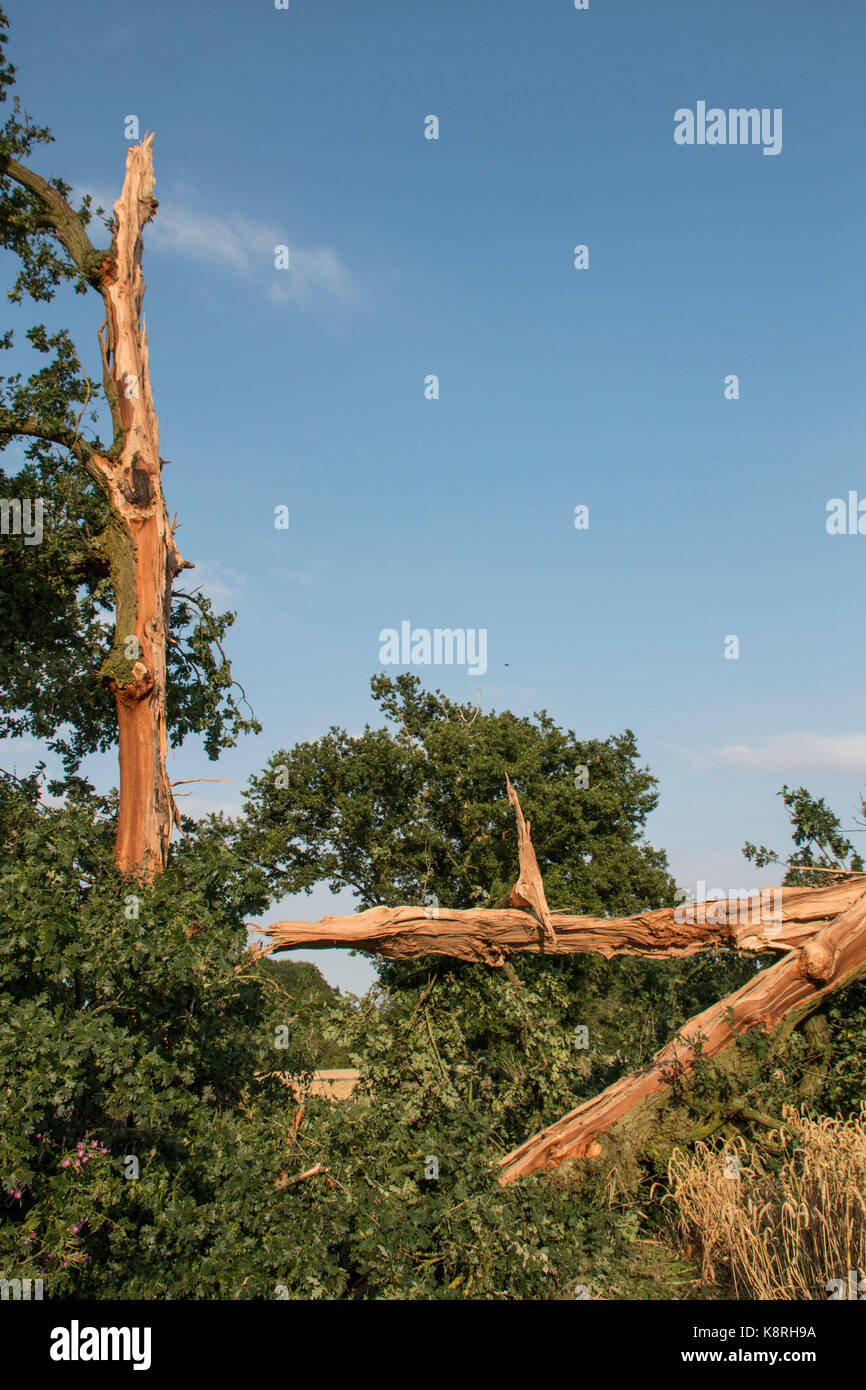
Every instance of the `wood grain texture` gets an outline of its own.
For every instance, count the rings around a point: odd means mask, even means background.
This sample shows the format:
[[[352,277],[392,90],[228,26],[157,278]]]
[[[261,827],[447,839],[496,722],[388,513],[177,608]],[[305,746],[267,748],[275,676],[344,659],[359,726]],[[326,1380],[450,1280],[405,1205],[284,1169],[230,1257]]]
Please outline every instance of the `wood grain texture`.
[[[599,1138],[654,1093],[670,1085],[693,1068],[698,1055],[711,1059],[732,1045],[737,1035],[759,1028],[771,1030],[787,1019],[799,1020],[817,1007],[826,995],[866,974],[866,897],[859,879],[860,896],[835,918],[769,969],[761,971],[746,985],[691,1019],[646,1067],[623,1078],[525,1142],[498,1162],[500,1183],[504,1185],[543,1168],[557,1167],[568,1159],[600,1156],[604,1150]]]
[[[802,944],[866,891],[866,876],[826,887],[791,887],[768,889],[764,903],[772,912],[762,912],[760,903],[734,899],[709,900],[706,904],[659,909],[616,919],[549,912],[553,941],[543,939],[537,918],[524,909],[453,909],[438,907],[434,918],[421,906],[377,907],[346,916],[326,916],[316,922],[282,921],[261,929],[270,940],[269,952],[305,948],[349,947],[373,951],[393,960],[426,955],[441,955],[498,966],[515,953],[630,955],[663,959],[687,956],[719,946],[748,951],[789,950]]]
[[[151,880],[165,865],[172,828],[179,818],[166,771],[166,653],[172,584],[177,572],[189,566],[178,553],[162,490],[158,421],[151,391],[147,337],[142,307],[145,290],[141,264],[143,228],[155,213],[152,134],[129,148],[123,189],[114,207],[116,226],[112,250],[101,263],[99,285],[106,308],[105,336],[100,335],[106,390],[113,407],[116,453],[91,455],[91,467],[98,472],[111,505],[112,520],[105,540],[117,611],[114,646],[102,673],[115,698],[118,718],[120,793],[114,857],[121,871]]]
[[[750,952],[783,951],[784,959],[757,974],[748,984],[691,1019],[646,1067],[625,1077],[528,1140],[498,1162],[501,1186],[575,1158],[597,1159],[604,1154],[603,1136],[638,1108],[693,1069],[699,1056],[710,1059],[731,1047],[740,1034],[756,1029],[772,1030],[784,1020],[796,1022],[817,1007],[824,996],[866,973],[866,875],[851,876],[823,887],[785,887],[766,889],[749,899],[719,898],[612,919],[550,912],[537,859],[515,789],[507,777],[507,792],[516,813],[519,851],[519,876],[506,909],[436,909],[435,914],[417,906],[377,907],[349,916],[327,916],[316,923],[286,920],[262,929],[271,940],[267,953],[296,948],[351,947],[370,950],[394,960],[434,954],[501,967],[513,953],[629,955],[670,960],[722,947]]]

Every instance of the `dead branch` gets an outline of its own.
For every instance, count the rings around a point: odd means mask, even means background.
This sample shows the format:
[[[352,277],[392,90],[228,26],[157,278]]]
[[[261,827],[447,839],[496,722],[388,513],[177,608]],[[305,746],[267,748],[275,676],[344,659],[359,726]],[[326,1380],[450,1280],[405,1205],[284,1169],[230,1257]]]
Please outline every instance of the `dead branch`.
[[[541,941],[537,918],[523,909],[451,909],[438,906],[435,918],[422,906],[377,907],[346,916],[326,916],[316,922],[286,921],[255,928],[271,939],[265,953],[304,948],[347,948],[369,950],[393,960],[426,955],[441,955],[500,967],[513,953],[600,954],[608,959],[622,954],[661,959],[683,957],[719,947],[756,952],[797,948],[866,892],[866,875],[848,882],[824,887],[787,887],[764,890],[773,896],[772,915],[745,899],[717,899],[615,918],[548,913],[555,945]]]
[[[323,1173],[327,1171],[319,1162],[316,1165],[302,1173],[289,1177],[283,1172],[274,1184],[275,1190],[283,1190],[290,1186],[307,1179]]]
[[[866,973],[866,898],[862,883],[856,901],[770,969],[761,972],[745,986],[691,1019],[646,1067],[622,1079],[530,1139],[498,1162],[502,1186],[543,1168],[556,1167],[571,1158],[600,1156],[599,1137],[654,1093],[670,1085],[693,1069],[699,1056],[711,1059],[732,1045],[739,1034],[758,1029],[771,1030],[787,1019],[792,1026],[815,1008],[824,997]]]
[[[349,916],[325,917],[316,923],[280,922],[261,929],[272,941],[263,954],[301,947],[348,947],[372,950],[392,960],[435,954],[502,967],[514,952],[567,954],[590,953],[672,959],[722,947],[748,952],[784,951],[784,958],[739,990],[690,1020],[645,1068],[626,1077],[530,1139],[499,1162],[501,1185],[576,1157],[597,1158],[604,1152],[599,1138],[639,1106],[693,1069],[699,1056],[711,1059],[732,1045],[739,1034],[756,1029],[772,1029],[785,1019],[791,1026],[810,1013],[826,995],[866,973],[866,874],[822,887],[786,887],[761,890],[759,904],[752,898],[713,899],[611,919],[550,912],[531,837],[515,789],[507,776],[507,791],[517,819],[520,872],[507,909],[436,909],[435,916],[419,906],[377,907]]]
[[[202,782],[219,783],[226,783],[235,780],[231,778],[190,778],[176,780],[169,783],[172,787],[194,783]]]

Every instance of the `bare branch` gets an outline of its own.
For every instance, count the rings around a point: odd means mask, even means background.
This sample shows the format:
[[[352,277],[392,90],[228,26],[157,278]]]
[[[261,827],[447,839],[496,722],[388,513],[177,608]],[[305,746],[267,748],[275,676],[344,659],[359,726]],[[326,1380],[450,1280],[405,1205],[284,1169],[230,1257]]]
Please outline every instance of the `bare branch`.
[[[824,887],[789,887],[765,889],[762,903],[740,898],[708,900],[697,912],[694,903],[617,918],[550,913],[555,945],[553,950],[540,940],[537,919],[521,909],[457,909],[414,906],[380,906],[347,916],[326,916],[317,922],[285,921],[254,928],[273,940],[268,952],[296,949],[347,947],[374,951],[391,960],[438,954],[498,966],[515,953],[570,955],[596,953],[606,958],[627,955],[656,959],[680,958],[721,947],[756,952],[796,949],[866,892],[866,875],[856,880]]]
[[[861,879],[856,901],[777,964],[755,976],[748,984],[691,1019],[646,1067],[624,1078],[530,1139],[498,1162],[502,1186],[544,1168],[556,1167],[570,1158],[601,1156],[599,1138],[637,1107],[693,1069],[699,1057],[713,1058],[732,1045],[739,1034],[761,1029],[771,1030],[786,1019],[791,1026],[813,1011],[827,995],[866,974],[866,897]],[[832,894],[833,888],[816,890],[820,894]]]

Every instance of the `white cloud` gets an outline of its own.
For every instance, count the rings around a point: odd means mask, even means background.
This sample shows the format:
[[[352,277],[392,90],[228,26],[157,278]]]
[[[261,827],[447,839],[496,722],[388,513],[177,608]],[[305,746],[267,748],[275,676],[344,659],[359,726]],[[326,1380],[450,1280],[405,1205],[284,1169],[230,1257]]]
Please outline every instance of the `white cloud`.
[[[327,298],[334,302],[346,303],[358,299],[358,291],[334,249],[327,247],[306,249],[295,246],[284,229],[231,212],[216,217],[170,198],[160,204],[156,220],[148,229],[148,247],[160,252],[168,252],[194,259],[257,285],[273,303],[305,306],[315,299]],[[282,271],[275,268],[275,248],[288,244],[290,268]]]
[[[866,733],[829,736],[806,732],[800,732],[765,738],[755,745],[733,744],[713,748],[691,749],[681,745],[665,744],[685,757],[694,771],[702,772],[730,766],[750,771],[767,771],[790,772],[796,771],[847,772],[858,769],[866,769]]]
[[[157,182],[155,192],[159,205],[156,217],[145,230],[145,250],[187,257],[257,286],[272,302],[303,307],[323,299],[342,304],[361,301],[360,291],[334,249],[327,247],[305,249],[294,244],[286,229],[230,211],[217,216],[195,207],[187,187],[177,185],[173,194],[162,196]],[[91,191],[93,208],[101,206],[110,213],[121,189],[114,191],[75,188],[74,200]],[[288,245],[290,269],[275,269],[275,247]]]

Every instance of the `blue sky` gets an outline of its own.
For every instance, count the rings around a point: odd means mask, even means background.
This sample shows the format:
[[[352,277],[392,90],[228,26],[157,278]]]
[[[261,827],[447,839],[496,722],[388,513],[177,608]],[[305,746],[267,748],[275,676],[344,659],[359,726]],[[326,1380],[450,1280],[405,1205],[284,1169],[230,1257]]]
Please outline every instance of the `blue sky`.
[[[486,628],[489,670],[475,678],[453,667],[418,668],[427,683],[490,708],[548,712],[587,739],[632,728],[662,792],[649,837],[667,850],[679,883],[744,889],[776,879],[742,860],[745,838],[788,848],[781,784],[807,785],[854,827],[866,770],[861,589],[866,537],[827,535],[827,502],[865,489],[862,284],[864,203],[862,64],[866,11],[842,1],[738,0],[712,9],[674,0],[591,0],[588,12],[565,0],[295,1],[283,12],[265,0],[119,7],[100,1],[7,0],[19,92],[32,115],[56,134],[37,167],[112,201],[122,185],[128,114],[154,133],[159,216],[145,235],[146,314],[169,509],[180,513],[179,545],[219,604],[239,611],[230,651],[265,731],[211,765],[192,742],[172,759],[173,776],[229,776],[230,785],[199,788],[185,808],[240,807],[240,789],[274,749],[376,718],[369,691],[384,627]],[[698,103],[783,109],[783,151],[767,158],[757,146],[677,146],[673,112]],[[57,305],[96,372],[96,299]],[[366,963],[337,952],[316,954],[328,978],[357,990],[371,977]],[[333,905],[319,890],[270,915],[316,917]],[[291,270],[274,269],[275,245],[290,246]],[[573,268],[575,245],[589,246],[590,269]],[[739,375],[740,399],[724,399],[726,374]],[[290,507],[290,529],[274,529],[274,507]],[[589,506],[589,530],[574,529],[575,505]],[[739,636],[740,659],[724,659],[727,635]],[[424,399],[427,375],[439,376],[439,400]],[[104,783],[115,778],[109,758],[92,763]],[[439,140],[424,139],[429,114],[439,117]]]

